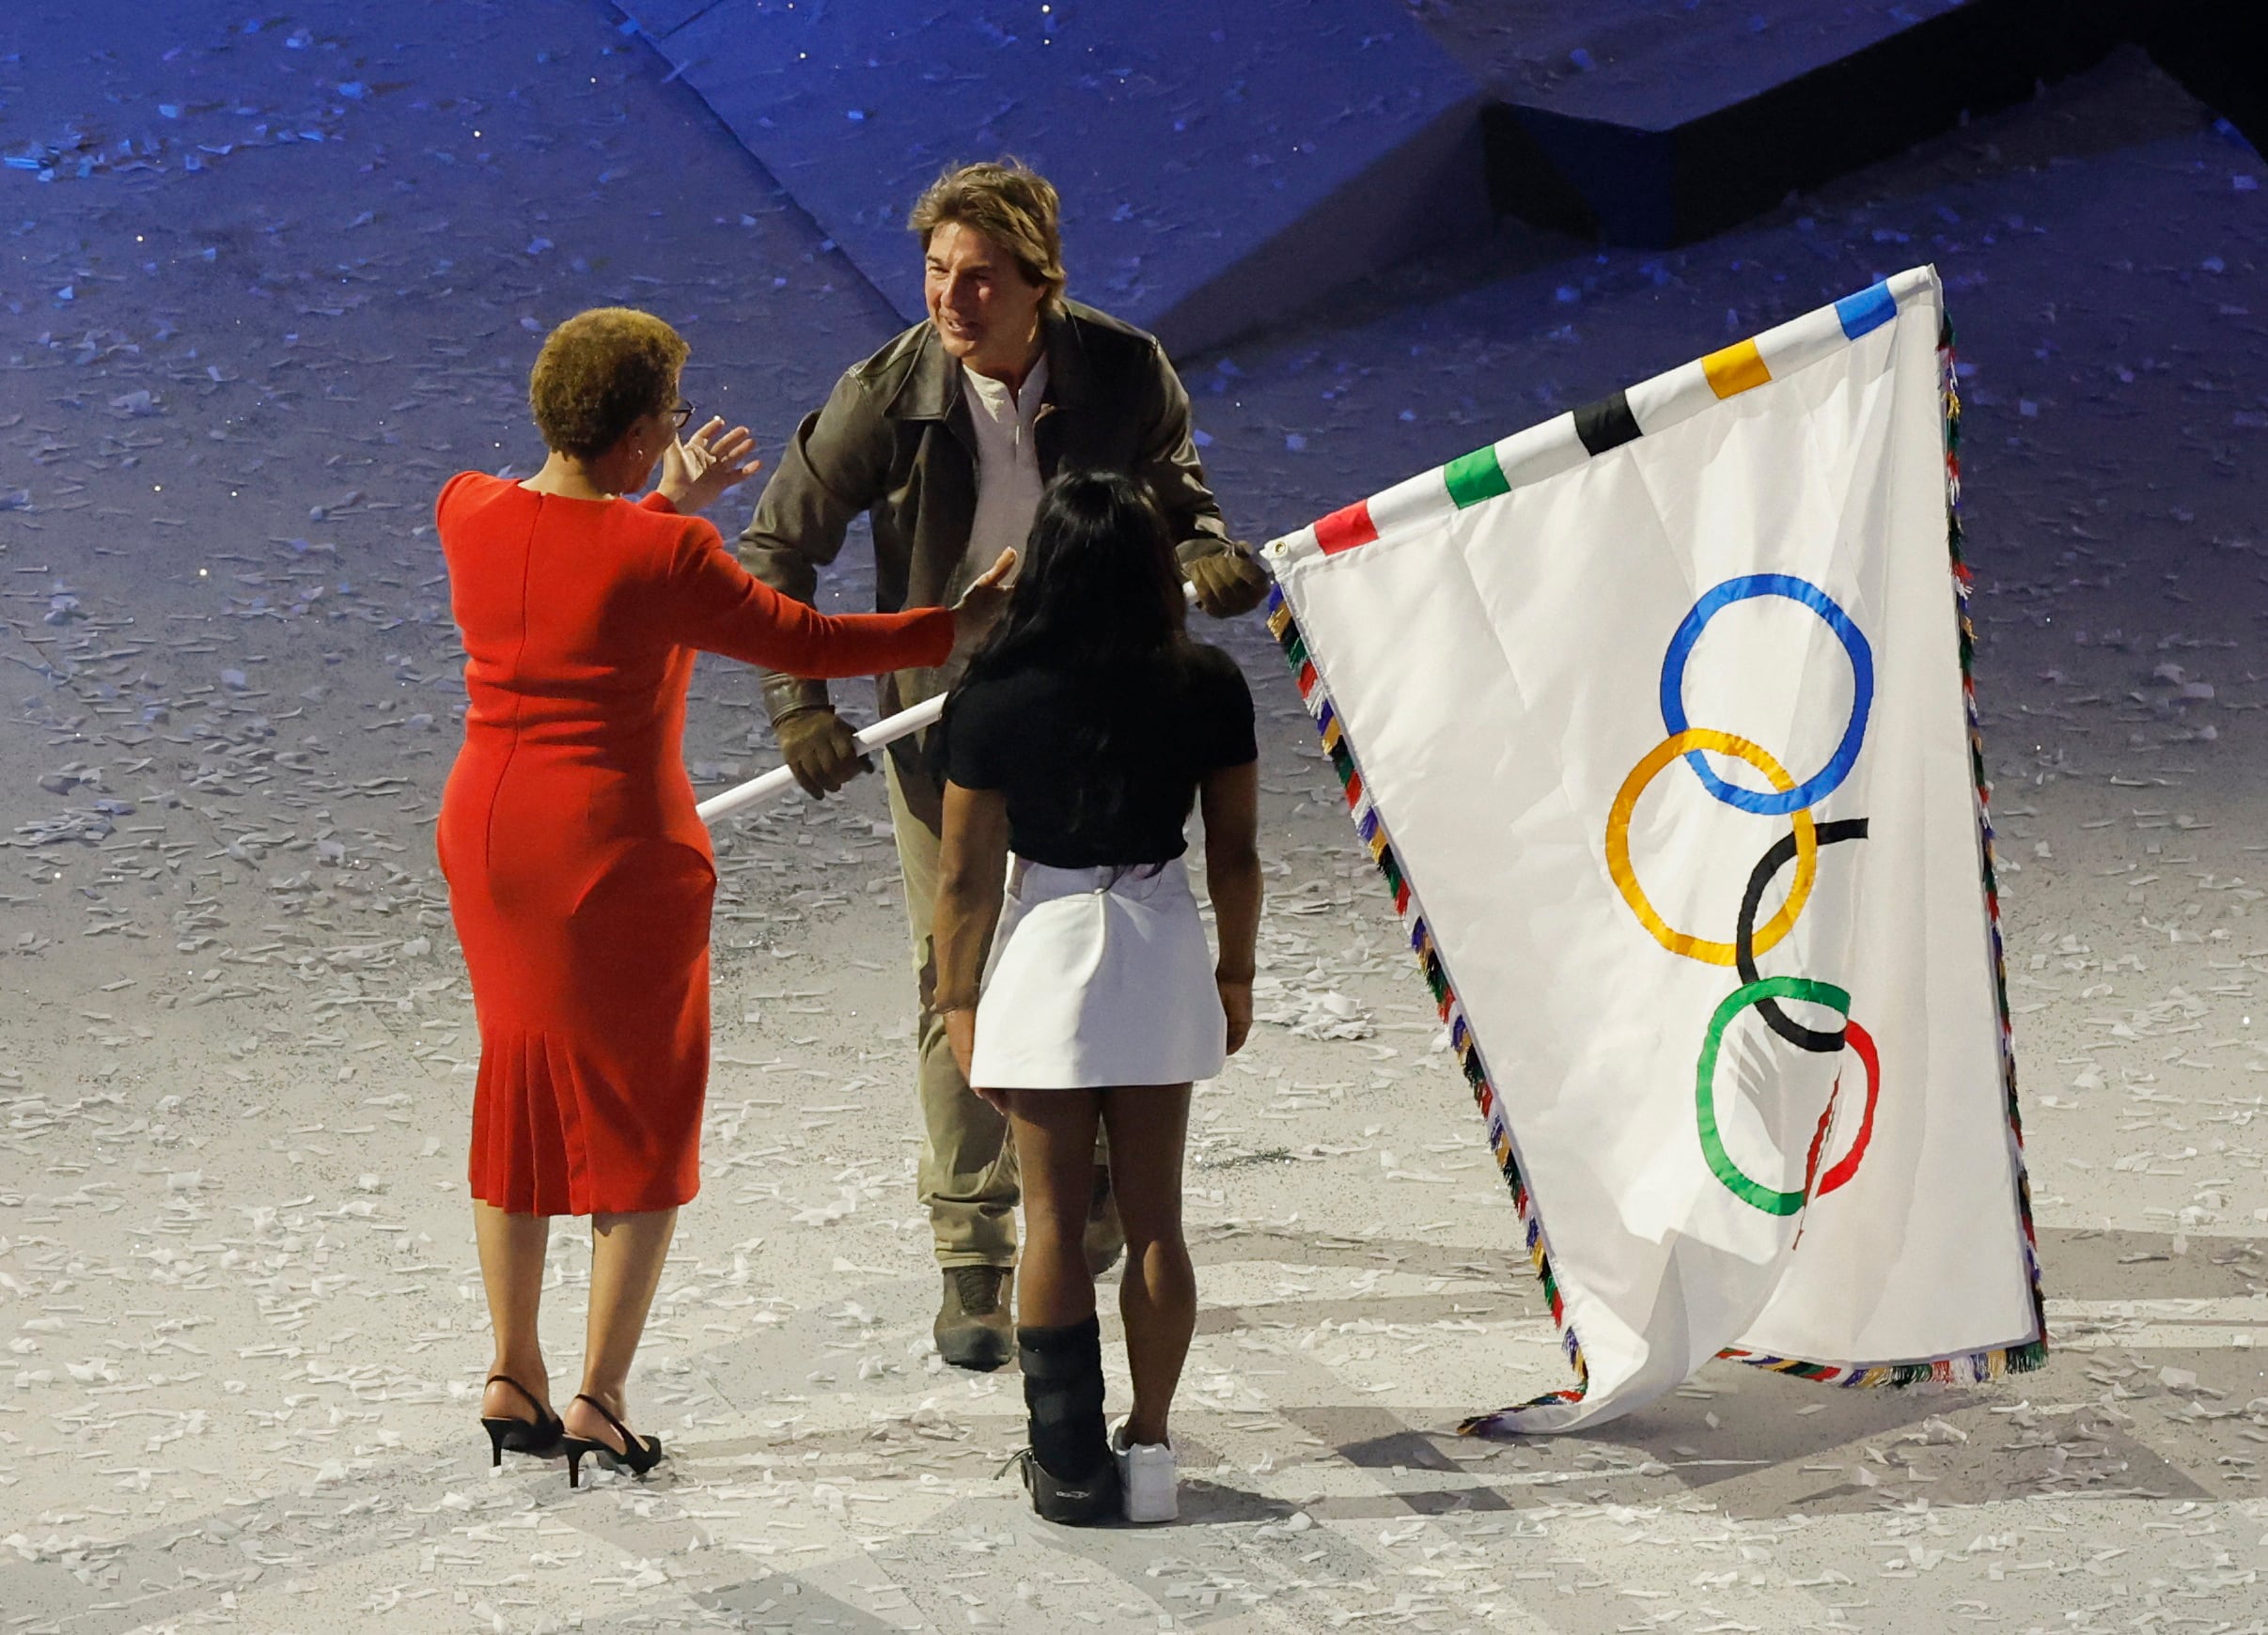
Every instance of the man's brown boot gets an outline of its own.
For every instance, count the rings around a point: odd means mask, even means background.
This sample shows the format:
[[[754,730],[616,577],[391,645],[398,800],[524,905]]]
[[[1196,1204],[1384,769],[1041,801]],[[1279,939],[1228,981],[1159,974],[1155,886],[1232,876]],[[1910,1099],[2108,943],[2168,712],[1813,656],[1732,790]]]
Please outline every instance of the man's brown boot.
[[[939,1353],[952,1366],[978,1371],[994,1371],[1012,1360],[1016,1351],[1011,1307],[1013,1269],[981,1265],[945,1269],[943,1275],[943,1300],[932,1331]]]
[[[1095,1168],[1090,1204],[1083,1234],[1083,1247],[1086,1263],[1091,1277],[1099,1277],[1118,1262],[1125,1249],[1125,1236],[1118,1214],[1107,1167],[1098,1164]]]

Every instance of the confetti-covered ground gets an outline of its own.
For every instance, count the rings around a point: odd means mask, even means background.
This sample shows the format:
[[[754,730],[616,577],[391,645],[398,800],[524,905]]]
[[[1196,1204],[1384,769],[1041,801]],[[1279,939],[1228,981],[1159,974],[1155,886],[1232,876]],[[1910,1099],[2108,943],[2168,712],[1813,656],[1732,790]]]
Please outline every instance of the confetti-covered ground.
[[[461,1177],[475,1036],[430,840],[462,693],[428,506],[449,472],[537,462],[521,391],[539,333],[582,305],[633,301],[682,325],[695,403],[753,423],[767,447],[895,322],[767,177],[603,9],[527,0],[346,0],[291,16],[93,0],[0,19],[0,1630],[1129,1629],[1881,1630],[2259,1629],[2268,1618],[2263,1150],[2268,774],[2264,164],[2133,57],[1683,254],[1604,253],[1521,232],[1376,282],[1253,343],[1182,360],[1231,522],[1256,538],[1925,258],[1944,271],[1966,363],[1966,496],[2030,1156],[2057,1348],[2047,1370],[1993,1389],[1838,1394],[1721,1365],[1664,1404],[1586,1437],[1512,1447],[1453,1439],[1455,1419],[1562,1382],[1541,1298],[1512,1253],[1512,1216],[1377,884],[1263,631],[1222,629],[1261,699],[1269,901],[1259,1036],[1198,1102],[1191,1194],[1205,1312],[1177,1421],[1187,1478],[1181,1526],[1071,1534],[1035,1521],[999,1463],[1021,1440],[1018,1380],[943,1369],[928,1343],[938,1284],[913,1194],[909,985],[885,811],[872,779],[817,809],[793,802],[720,834],[716,1053],[704,1195],[686,1211],[633,1400],[674,1452],[665,1474],[571,1494],[555,1462],[489,1468],[472,1397],[488,1353]],[[707,787],[770,763],[751,677],[704,660],[687,751]],[[586,1254],[563,1224],[547,1315],[555,1378],[574,1369]],[[829,590],[863,606],[872,580],[855,541]]]

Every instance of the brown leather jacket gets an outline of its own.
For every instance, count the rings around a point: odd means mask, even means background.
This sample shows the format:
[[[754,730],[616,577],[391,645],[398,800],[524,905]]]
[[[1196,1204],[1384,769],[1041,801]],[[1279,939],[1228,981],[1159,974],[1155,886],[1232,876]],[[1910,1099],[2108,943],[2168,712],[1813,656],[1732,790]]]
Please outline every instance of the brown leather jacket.
[[[963,373],[925,319],[842,375],[824,407],[806,417],[785,449],[739,542],[740,558],[756,577],[787,596],[812,602],[820,568],[837,556],[852,518],[869,513],[877,564],[877,611],[950,604],[983,566],[965,562],[977,501],[975,432],[962,393]],[[1158,342],[1146,333],[1075,302],[1044,322],[1049,381],[1033,432],[1043,479],[1064,469],[1118,471],[1147,481],[1165,512],[1181,559],[1242,548],[1229,539],[1193,443],[1189,399]],[[887,714],[945,691],[954,677],[946,670],[909,670],[883,677],[880,707]],[[764,693],[774,722],[792,709],[828,704],[826,683],[774,674],[766,677]]]

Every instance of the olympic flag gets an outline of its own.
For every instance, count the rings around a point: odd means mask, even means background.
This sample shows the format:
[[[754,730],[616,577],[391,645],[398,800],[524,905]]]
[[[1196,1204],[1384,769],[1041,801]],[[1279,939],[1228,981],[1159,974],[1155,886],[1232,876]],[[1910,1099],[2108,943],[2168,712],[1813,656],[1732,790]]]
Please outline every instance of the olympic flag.
[[[1572,1387],[1466,1422],[1479,1432],[1570,1429],[1640,1407],[1719,1355],[1841,1384],[1981,1379],[2041,1362],[2045,1331],[2021,1150],[1959,553],[1957,402],[1939,279],[1923,267],[1388,490],[1269,546],[1279,584],[1271,615],[1366,840],[1386,876],[1482,1113],[1576,1378]]]

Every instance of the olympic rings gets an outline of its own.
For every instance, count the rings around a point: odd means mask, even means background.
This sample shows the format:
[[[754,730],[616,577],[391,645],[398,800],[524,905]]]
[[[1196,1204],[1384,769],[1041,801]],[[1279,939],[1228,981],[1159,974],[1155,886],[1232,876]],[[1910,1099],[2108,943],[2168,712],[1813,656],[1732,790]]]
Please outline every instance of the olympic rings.
[[[1644,757],[1625,780],[1610,810],[1605,839],[1608,868],[1623,898],[1643,926],[1669,952],[1707,963],[1734,967],[1740,955],[1736,944],[1694,937],[1670,927],[1653,908],[1637,880],[1630,857],[1628,831],[1638,799],[1655,775],[1680,755],[1707,749],[1745,761],[1780,790],[1791,789],[1792,778],[1768,753],[1749,740],[1713,730],[1686,728],[1673,734]],[[1753,952],[1769,951],[1789,933],[1802,911],[1816,878],[1817,851],[1813,820],[1807,809],[1791,810],[1796,874],[1780,911],[1753,935]]]
[[[1744,790],[1724,781],[1697,751],[1686,759],[1710,793],[1729,805],[1762,816],[1785,816],[1817,803],[1847,779],[1861,749],[1875,686],[1870,646],[1862,631],[1834,600],[1809,582],[1788,574],[1767,573],[1739,577],[1716,585],[1696,603],[1673,635],[1666,652],[1660,684],[1660,707],[1666,732],[1675,737],[1689,728],[1681,694],[1684,671],[1692,650],[1712,616],[1733,602],[1767,595],[1785,597],[1815,611],[1841,641],[1853,668],[1854,692],[1848,725],[1829,760],[1819,772],[1800,785],[1776,783],[1775,794]]]
[[[1742,985],[1718,1005],[1710,1022],[1697,1067],[1697,1114],[1703,1155],[1718,1181],[1741,1200],[1770,1215],[1790,1216],[1854,1178],[1870,1144],[1881,1085],[1880,1057],[1870,1035],[1849,1019],[1850,994],[1832,984],[1807,978],[1760,975],[1756,958],[1788,937],[1816,883],[1819,848],[1869,836],[1866,818],[1815,822],[1809,808],[1843,784],[1861,753],[1874,693],[1872,653],[1866,636],[1838,604],[1819,587],[1792,575],[1763,572],[1725,581],[1700,597],[1678,627],[1664,656],[1659,700],[1667,736],[1626,776],[1609,810],[1605,839],[1607,867],[1622,898],[1650,936],[1672,954],[1735,969]],[[1681,697],[1685,667],[1711,617],[1734,602],[1762,596],[1780,596],[1813,610],[1841,642],[1853,669],[1854,689],[1849,722],[1826,766],[1802,784],[1765,750],[1744,738],[1689,725]],[[1752,1005],[1777,1036],[1810,1053],[1854,1052],[1868,1076],[1864,1112],[1851,1149],[1822,1175],[1818,1172],[1842,1087],[1839,1072],[1811,1138],[1801,1190],[1769,1188],[1743,1172],[1725,1146],[1716,1115],[1713,1075],[1724,1033],[1737,1014]],[[1656,774],[1681,756],[1715,799],[1743,812],[1791,818],[1791,833],[1774,842],[1751,871],[1729,943],[1680,932],[1664,922],[1640,886],[1631,858],[1629,831],[1638,801]],[[1703,751],[1729,756],[1752,767],[1773,786],[1770,794],[1740,789],[1716,774]],[[1843,1019],[1832,1032],[1807,1028],[1790,1018],[1777,1002],[1781,997],[1825,1004]],[[1795,874],[1780,909],[1760,928],[1755,921],[1774,877],[1792,860]]]
[[[1721,1002],[1711,1019],[1697,1067],[1697,1113],[1702,1151],[1717,1179],[1739,1199],[1768,1214],[1789,1217],[1805,1207],[1807,1189],[1785,1191],[1765,1186],[1743,1171],[1725,1147],[1716,1114],[1713,1076],[1723,1035],[1733,1019],[1744,1009],[1765,999],[1787,998],[1827,1005],[1847,1019],[1851,1000],[1848,991],[1828,983],[1800,977],[1775,976],[1743,985]],[[1869,1137],[1873,1079],[1869,1077],[1869,1126],[1861,1134]],[[1847,1158],[1845,1162],[1854,1174],[1857,1161]],[[1846,1173],[1836,1184],[1851,1178]]]

